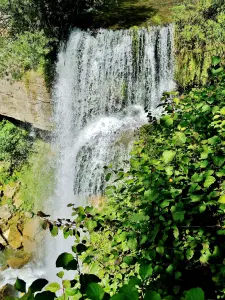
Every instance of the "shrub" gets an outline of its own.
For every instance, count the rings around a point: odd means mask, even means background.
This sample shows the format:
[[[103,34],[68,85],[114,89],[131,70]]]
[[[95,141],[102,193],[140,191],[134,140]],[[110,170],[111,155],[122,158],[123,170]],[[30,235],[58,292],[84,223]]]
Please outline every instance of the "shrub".
[[[27,157],[32,145],[32,140],[29,135],[27,131],[16,126],[12,123],[6,120],[0,121],[0,161],[4,161],[5,163],[9,162],[9,170],[11,175],[16,168],[20,167]]]
[[[179,85],[184,88],[188,88],[194,85],[202,85],[206,83],[208,76],[207,71],[210,66],[212,55],[218,55],[223,56],[225,52],[225,5],[224,1],[218,0],[209,0],[205,1],[195,0],[184,0],[181,4],[174,8],[175,35],[176,59],[177,60],[176,77]]]
[[[2,77],[6,76],[10,78],[16,79],[20,79],[26,71],[31,70],[42,70],[45,64],[45,58],[51,48],[47,45],[50,41],[44,34],[41,30],[40,32],[30,33],[32,32],[26,32],[23,34],[19,34],[14,38],[0,38],[1,45],[0,52],[0,76]]]

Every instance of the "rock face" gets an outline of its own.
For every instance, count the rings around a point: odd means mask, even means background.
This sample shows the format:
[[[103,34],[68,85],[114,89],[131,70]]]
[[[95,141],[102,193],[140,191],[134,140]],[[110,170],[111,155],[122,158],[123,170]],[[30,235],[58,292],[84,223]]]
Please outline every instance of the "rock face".
[[[51,130],[51,121],[52,105],[50,96],[46,88],[44,80],[41,76],[34,72],[28,72],[22,81],[17,81],[11,82],[4,79],[0,80],[0,115],[8,117],[24,122],[31,123],[34,127],[45,130]]]

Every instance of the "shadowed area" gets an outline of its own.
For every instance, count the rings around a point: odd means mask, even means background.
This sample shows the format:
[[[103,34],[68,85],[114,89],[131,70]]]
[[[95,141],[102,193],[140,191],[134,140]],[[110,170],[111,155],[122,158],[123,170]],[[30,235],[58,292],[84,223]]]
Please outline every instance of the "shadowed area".
[[[160,0],[156,1],[148,0],[133,0],[129,1],[125,0],[116,1],[112,0],[113,1],[106,1],[103,6],[91,11],[86,12],[79,16],[78,21],[79,27],[85,28],[89,27],[96,28],[100,28],[123,29],[127,29],[133,26],[159,25],[171,22],[172,14],[171,8],[176,4],[183,2],[180,0]]]

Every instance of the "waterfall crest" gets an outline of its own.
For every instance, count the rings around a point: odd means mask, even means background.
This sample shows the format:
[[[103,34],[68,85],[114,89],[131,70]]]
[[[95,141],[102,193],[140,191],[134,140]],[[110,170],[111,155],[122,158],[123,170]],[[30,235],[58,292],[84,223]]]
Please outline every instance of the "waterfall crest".
[[[73,31],[67,44],[63,46],[58,58],[57,71],[58,76],[56,81],[54,93],[55,109],[55,118],[57,131],[56,138],[60,153],[60,159],[58,167],[57,184],[58,188],[56,194],[62,209],[66,201],[74,201],[78,204],[83,204],[88,197],[101,194],[103,187],[104,176],[103,167],[111,162],[118,165],[123,165],[123,161],[128,159],[135,130],[147,121],[144,109],[157,115],[157,105],[163,92],[172,90],[174,86],[173,75],[173,26],[163,27],[154,27],[147,29],[123,30],[115,31],[102,29],[95,33],[78,30]]]

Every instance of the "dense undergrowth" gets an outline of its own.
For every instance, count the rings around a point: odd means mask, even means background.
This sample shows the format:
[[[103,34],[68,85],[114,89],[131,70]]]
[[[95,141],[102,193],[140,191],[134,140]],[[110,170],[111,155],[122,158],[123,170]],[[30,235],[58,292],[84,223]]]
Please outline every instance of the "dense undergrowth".
[[[78,274],[69,280],[63,280],[64,272],[59,272],[57,277],[62,278],[62,286],[58,283],[49,283],[43,279],[36,280],[28,290],[24,281],[18,279],[15,286],[18,290],[27,293],[20,299],[90,299],[94,300],[109,299],[117,300],[138,299],[150,300],[171,299],[199,300],[210,299],[224,299],[225,292],[224,287],[225,223],[224,219],[225,203],[225,141],[225,71],[218,57],[213,57],[208,85],[200,89],[195,88],[181,97],[177,97],[175,93],[165,93],[162,100],[165,107],[165,114],[158,120],[153,118],[152,123],[142,128],[141,139],[137,141],[131,154],[130,167],[129,171],[106,169],[106,181],[110,181],[112,175],[116,176],[106,189],[107,203],[100,208],[72,206],[74,220],[59,220],[55,222],[47,221],[53,236],[57,235],[59,226],[63,231],[65,239],[70,235],[75,236],[75,243],[72,248],[73,254],[62,253],[56,261],[56,267],[62,267],[66,270],[77,270]],[[61,296],[54,294],[61,290]],[[104,244],[104,248],[98,246]],[[45,291],[40,292],[44,287]]]
[[[176,60],[176,79],[180,87],[184,88],[188,88],[205,84],[207,81],[208,76],[207,71],[211,63],[211,57],[214,55],[219,55],[224,57],[225,49],[225,2],[220,0],[209,0],[205,1],[187,0],[183,0],[181,4],[173,8],[175,27],[175,38]]]

